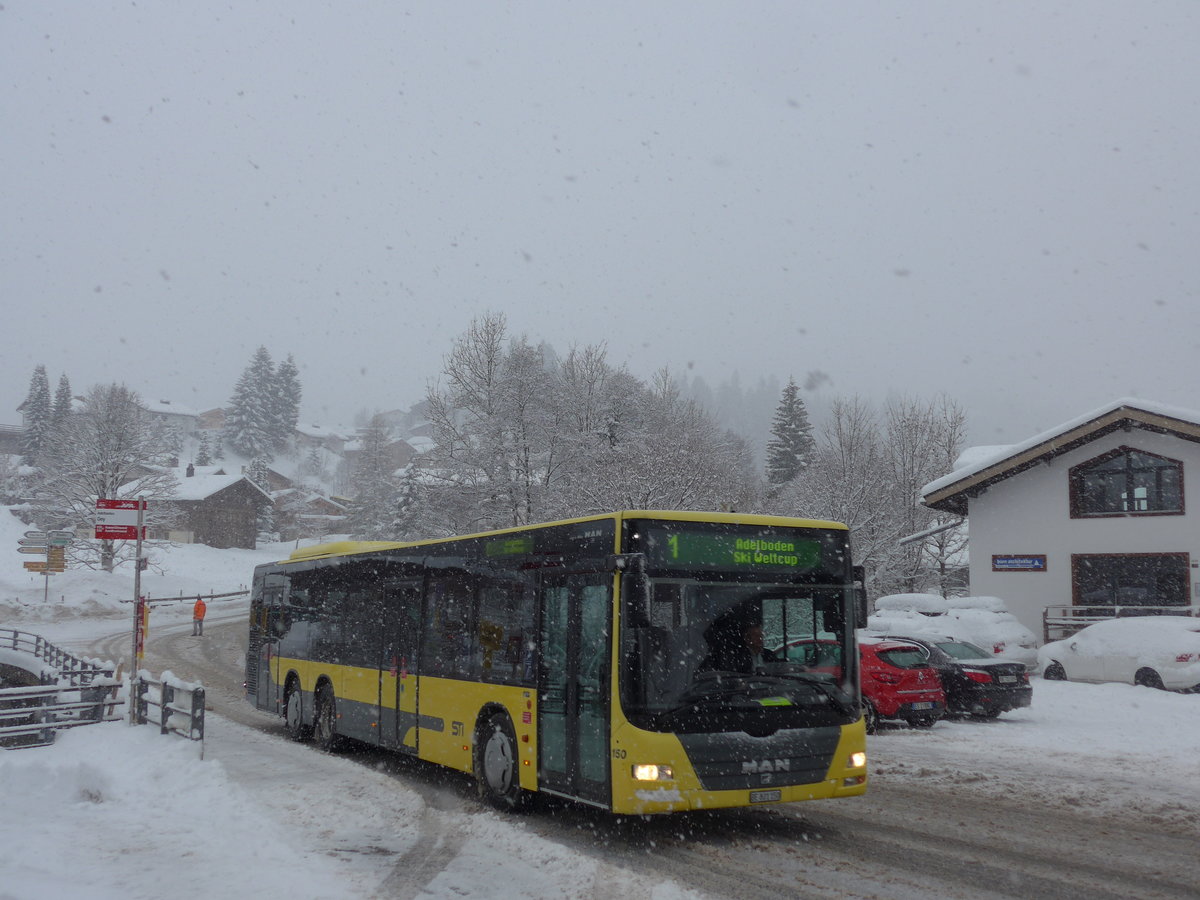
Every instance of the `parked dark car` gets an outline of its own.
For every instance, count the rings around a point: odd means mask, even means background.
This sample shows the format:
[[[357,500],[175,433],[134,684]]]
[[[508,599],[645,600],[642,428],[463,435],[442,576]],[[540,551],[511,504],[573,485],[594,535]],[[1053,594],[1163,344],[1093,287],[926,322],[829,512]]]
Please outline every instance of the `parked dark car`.
[[[1006,711],[1029,706],[1032,699],[1032,689],[1024,663],[1001,661],[987,651],[973,644],[946,636],[922,635],[904,635],[902,639],[922,647],[927,652],[929,665],[938,671],[946,696],[947,709],[950,714],[968,715],[980,718],[993,718]]]

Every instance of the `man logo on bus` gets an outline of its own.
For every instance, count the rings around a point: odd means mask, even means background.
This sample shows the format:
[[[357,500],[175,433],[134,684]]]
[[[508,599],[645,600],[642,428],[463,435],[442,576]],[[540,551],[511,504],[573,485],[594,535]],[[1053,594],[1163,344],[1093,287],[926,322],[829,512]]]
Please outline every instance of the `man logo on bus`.
[[[742,774],[746,775],[790,771],[790,761],[785,759],[777,759],[773,760],[767,759],[765,760],[758,760],[744,761],[742,764]]]

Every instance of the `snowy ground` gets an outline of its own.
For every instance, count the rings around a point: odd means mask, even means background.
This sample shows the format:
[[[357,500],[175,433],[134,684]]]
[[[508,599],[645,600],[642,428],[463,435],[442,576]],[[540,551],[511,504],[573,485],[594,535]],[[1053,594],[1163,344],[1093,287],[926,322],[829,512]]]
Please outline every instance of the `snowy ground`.
[[[400,857],[419,839],[421,818],[440,814],[396,780],[351,761],[321,754],[212,715],[203,760],[198,745],[119,723],[67,731],[51,749],[0,752],[0,900],[169,897],[178,900],[236,895],[269,898],[342,898],[375,896]],[[1036,681],[1033,706],[988,722],[941,722],[931,730],[887,729],[869,739],[872,775],[876,781],[947,782],[984,796],[1029,798],[1030,803],[1116,812],[1175,829],[1196,828],[1200,792],[1200,695],[1178,695],[1119,685],[1096,686]],[[697,896],[672,882],[648,880],[537,836],[522,821],[480,809],[458,824],[461,840],[449,865],[401,894],[423,898],[572,897],[582,884],[604,884],[608,896],[646,896],[662,900]],[[74,571],[52,578],[49,605],[43,604],[41,576],[26,576],[14,548],[22,527],[0,509],[0,543],[8,541],[15,552],[0,567],[0,626],[37,632],[65,644],[118,631],[131,615],[132,578]],[[230,590],[247,583],[254,563],[286,555],[290,546],[253,551],[217,551],[201,547],[178,547],[166,557],[168,572],[145,579],[151,596]],[[156,609],[150,628],[186,627],[189,611],[183,604]],[[269,772],[260,763],[265,752],[274,762]]]

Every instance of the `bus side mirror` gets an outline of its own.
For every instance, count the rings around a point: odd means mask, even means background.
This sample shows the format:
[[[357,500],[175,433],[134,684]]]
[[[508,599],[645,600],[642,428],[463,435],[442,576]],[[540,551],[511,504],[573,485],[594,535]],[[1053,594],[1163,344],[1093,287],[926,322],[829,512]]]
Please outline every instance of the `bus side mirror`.
[[[855,564],[852,568],[852,576],[854,595],[855,619],[855,627],[860,628],[866,627],[868,618],[867,599],[865,584],[865,566]]]

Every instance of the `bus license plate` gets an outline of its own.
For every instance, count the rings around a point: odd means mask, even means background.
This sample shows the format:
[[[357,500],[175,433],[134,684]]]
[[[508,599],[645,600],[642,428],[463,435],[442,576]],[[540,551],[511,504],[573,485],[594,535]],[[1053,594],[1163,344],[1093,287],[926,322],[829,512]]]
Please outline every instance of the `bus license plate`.
[[[781,790],[768,790],[764,791],[754,791],[750,792],[750,803],[757,803],[777,801],[781,800]]]

